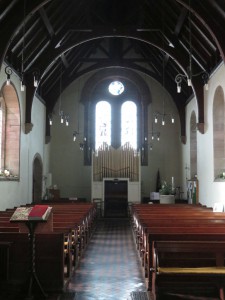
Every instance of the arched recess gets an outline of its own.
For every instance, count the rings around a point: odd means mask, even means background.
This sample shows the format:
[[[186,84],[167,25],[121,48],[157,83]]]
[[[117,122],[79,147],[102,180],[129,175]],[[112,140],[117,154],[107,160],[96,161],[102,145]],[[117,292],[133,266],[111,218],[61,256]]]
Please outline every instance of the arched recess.
[[[41,202],[42,198],[42,186],[43,180],[42,182],[43,167],[42,160],[39,154],[36,154],[34,158],[33,165],[33,191],[32,189],[33,198],[32,202],[34,203],[38,203]]]
[[[213,138],[214,160],[214,178],[218,178],[218,177],[221,173],[225,171],[225,134],[224,119],[225,113],[224,94],[223,90],[221,86],[218,86],[215,92],[213,104]]]
[[[190,122],[190,170],[191,178],[194,179],[197,174],[197,126],[196,115],[194,111],[193,111],[191,115]]]
[[[95,118],[94,114],[96,102],[99,100],[99,97],[105,98],[107,87],[111,81],[116,80],[124,82],[127,87],[127,99],[135,99],[134,101],[137,105],[137,113],[139,122],[138,125],[138,139],[137,144],[139,149],[142,149],[142,158],[141,162],[143,166],[148,164],[148,146],[145,139],[148,135],[148,106],[152,101],[151,93],[148,86],[141,76],[134,72],[135,71],[118,68],[114,68],[110,69],[105,69],[97,72],[87,81],[82,90],[80,102],[84,105],[84,120],[87,120],[84,125],[84,134],[86,138],[86,142],[84,150],[84,162],[87,166],[91,164],[91,155],[95,141],[92,139],[95,135],[93,131],[94,130]],[[115,148],[121,146],[116,144]],[[121,98],[125,96],[121,96]]]
[[[11,85],[4,85],[2,89],[2,96],[1,101],[2,105],[1,106],[3,110],[2,113],[2,125],[1,154],[1,168],[9,170],[11,175],[15,176],[19,176],[20,158],[20,140],[21,124],[20,111],[19,100],[14,86],[10,84]]]

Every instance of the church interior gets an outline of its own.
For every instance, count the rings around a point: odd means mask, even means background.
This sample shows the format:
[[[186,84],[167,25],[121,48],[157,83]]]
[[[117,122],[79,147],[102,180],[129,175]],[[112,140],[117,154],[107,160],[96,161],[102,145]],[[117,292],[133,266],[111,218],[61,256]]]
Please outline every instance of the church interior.
[[[0,266],[0,299],[9,300],[19,299],[18,293],[28,274],[30,278],[27,299],[70,300],[136,300],[183,299],[224,299],[225,275],[224,255],[225,251],[224,228],[225,176],[225,3],[221,0],[125,0],[121,1],[43,0],[0,0]],[[47,205],[53,208],[47,219],[10,219],[18,208],[29,208],[36,205]],[[96,269],[85,268],[91,259]],[[8,292],[16,285],[15,293]],[[100,275],[92,277],[92,271]]]

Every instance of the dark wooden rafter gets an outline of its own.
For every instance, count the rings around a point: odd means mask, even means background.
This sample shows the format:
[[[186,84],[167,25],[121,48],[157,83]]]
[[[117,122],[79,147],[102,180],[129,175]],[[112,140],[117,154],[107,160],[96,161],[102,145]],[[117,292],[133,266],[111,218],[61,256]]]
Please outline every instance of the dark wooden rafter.
[[[40,8],[39,11],[39,13],[43,22],[44,22],[44,24],[51,39],[53,37],[55,33],[53,28],[50,22],[45,10],[43,9],[45,8]]]
[[[9,14],[10,10],[14,8],[14,6],[18,0],[11,0],[9,4],[9,1],[7,0],[3,0],[5,1],[0,1],[3,3],[1,5],[5,5],[4,8],[4,9],[0,15],[0,22],[1,22],[6,18],[8,17],[8,12]],[[4,3],[2,2],[6,2]]]
[[[13,9],[9,10],[7,18],[11,21],[9,22],[8,22],[7,26],[1,26],[0,33],[1,37],[0,50],[1,57],[0,55],[0,65],[1,67],[7,52],[7,51],[11,41],[18,30],[23,23],[24,15],[24,4],[23,0],[17,0],[14,5]],[[28,18],[36,11],[47,3],[51,1],[52,0],[47,0],[41,1],[37,0],[28,1],[28,2],[26,6],[26,14]],[[15,16],[15,12],[16,10],[16,14]]]
[[[44,66],[43,68],[43,72],[46,67],[48,66],[45,64],[49,64],[53,57],[55,59],[59,56],[64,52],[71,48],[72,48],[76,45],[71,45],[67,44],[69,45],[64,45],[64,49],[58,49],[60,48],[54,49],[52,49],[49,53],[49,54],[45,53],[45,58],[48,57],[49,57],[49,61],[39,61],[38,64],[42,66]],[[173,49],[169,47],[168,46],[166,51],[165,49],[163,50],[167,52],[178,61],[178,62],[183,60],[181,58],[182,56],[182,48],[180,51],[178,56],[177,57],[177,52],[173,51]],[[141,33],[142,37],[141,40],[143,40],[146,42],[150,43],[148,39],[149,38],[149,34],[147,34],[147,39],[145,33]],[[134,34],[133,38],[136,38],[140,39],[140,32],[137,36]],[[187,64],[188,66],[188,62],[187,60],[183,67],[184,71],[186,67]],[[133,36],[129,36],[127,35],[131,33],[126,33],[128,34],[124,34],[121,36],[127,36],[130,38]],[[85,42],[86,39],[84,37],[84,41],[82,41],[78,42],[78,46],[81,43]],[[156,42],[155,44],[159,47],[161,47],[161,42],[158,46]],[[115,33],[113,33],[112,37],[115,37]],[[110,34],[107,34],[107,36],[110,36]],[[96,39],[95,35],[93,39]],[[90,40],[90,36],[89,34],[89,38]],[[120,34],[117,35],[120,36]]]
[[[191,7],[189,6],[190,2],[189,0],[175,0],[183,6],[187,8],[191,11],[194,16],[199,19],[199,20],[207,29],[210,33],[212,37],[212,38],[216,43],[221,55],[222,59],[225,60],[225,35],[224,30],[220,27],[214,22],[213,23],[210,17],[204,13],[199,4],[196,0],[191,2]],[[210,11],[211,14],[213,10],[213,5],[211,10]],[[213,1],[209,1],[210,5]]]
[[[22,51],[25,51],[24,59],[25,75],[27,91],[26,122],[31,122],[31,110],[33,97],[36,92],[46,98],[47,111],[53,109],[57,96],[55,84],[58,73],[57,61],[60,56],[63,63],[65,85],[85,73],[107,67],[122,67],[140,71],[160,80],[161,76],[160,65],[161,50],[164,52],[164,62],[168,84],[167,89],[173,97],[179,112],[181,123],[181,134],[185,135],[185,107],[191,93],[188,87],[182,88],[181,95],[176,94],[175,76],[179,73],[186,73],[189,65],[189,11],[191,11],[192,19],[192,53],[193,73],[197,74],[204,70],[210,73],[221,60],[225,58],[225,35],[224,31],[225,5],[222,1],[207,0],[203,1],[197,0],[140,0],[104,2],[89,0],[85,2],[80,0],[72,1],[47,0],[43,1],[38,0],[26,1],[26,44],[23,50],[23,36],[22,31],[24,11],[23,0],[15,0],[9,1],[2,0],[0,4],[0,26],[1,41],[0,46],[0,64],[5,59],[13,66],[16,71],[20,71]],[[198,115],[198,124],[204,124],[204,102],[203,88],[201,76],[197,76],[192,79],[193,90],[197,99],[199,116]],[[29,75],[38,68],[40,75],[40,84],[37,91],[33,86],[33,77]],[[121,39],[125,39],[126,43],[122,44]],[[170,42],[175,48],[169,47]],[[119,4],[121,9],[117,10]],[[198,127],[202,129],[204,125]]]

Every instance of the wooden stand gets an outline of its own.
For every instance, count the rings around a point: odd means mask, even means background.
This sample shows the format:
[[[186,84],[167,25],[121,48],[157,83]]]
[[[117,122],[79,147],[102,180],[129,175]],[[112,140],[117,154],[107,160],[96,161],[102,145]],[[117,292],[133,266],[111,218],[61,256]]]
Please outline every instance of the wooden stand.
[[[37,276],[36,271],[36,266],[35,259],[36,261],[35,254],[35,229],[38,223],[42,222],[44,221],[26,221],[25,223],[28,228],[29,232],[28,234],[29,244],[30,258],[29,275],[29,279],[27,297],[24,299],[28,300],[32,300],[34,299],[33,294],[33,283],[35,282],[40,290],[43,297],[47,299],[47,295],[44,291]]]
[[[34,298],[33,291],[33,287],[34,283],[36,283],[39,290],[44,298],[47,298],[47,294],[45,293],[37,276],[36,271],[36,259],[35,255],[36,251],[35,234],[35,230],[38,224],[44,222],[45,224],[48,220],[11,220],[11,222],[16,222],[25,224],[28,229],[29,252],[29,266],[28,283],[28,287],[27,296],[24,298],[27,300],[33,300]]]

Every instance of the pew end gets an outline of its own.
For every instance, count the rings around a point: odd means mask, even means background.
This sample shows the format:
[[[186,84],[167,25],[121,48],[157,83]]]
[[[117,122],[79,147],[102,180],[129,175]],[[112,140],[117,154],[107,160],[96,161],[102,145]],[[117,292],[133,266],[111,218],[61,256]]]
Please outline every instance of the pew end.
[[[211,241],[198,241],[155,241],[153,244],[152,258],[153,266],[150,270],[152,274],[152,287],[151,291],[153,300],[165,299],[170,295],[186,295],[186,297],[197,297],[201,296],[210,297],[217,297],[221,300],[224,300],[225,274],[224,258],[225,254],[225,242]]]

